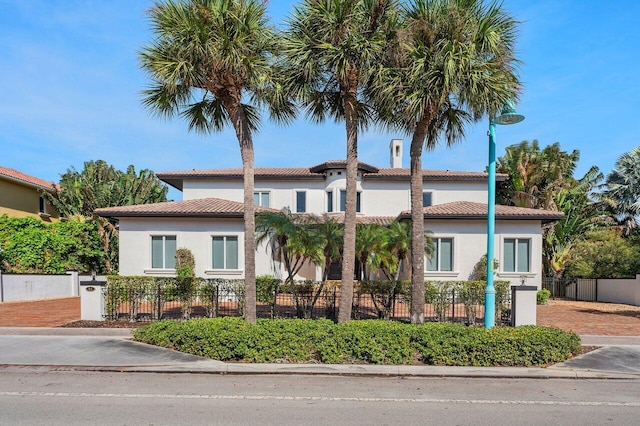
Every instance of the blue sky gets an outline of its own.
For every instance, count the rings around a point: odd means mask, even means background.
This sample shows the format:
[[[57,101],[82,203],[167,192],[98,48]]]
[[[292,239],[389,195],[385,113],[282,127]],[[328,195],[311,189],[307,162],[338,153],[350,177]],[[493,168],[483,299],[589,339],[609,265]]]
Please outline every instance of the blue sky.
[[[158,119],[142,107],[140,92],[150,83],[138,65],[137,52],[153,38],[146,13],[152,2],[143,0],[0,0],[0,165],[56,182],[71,165],[81,170],[84,161],[102,159],[123,170],[129,164],[158,171],[242,166],[238,144],[233,131],[208,135],[189,133],[185,122],[177,118],[169,121]],[[504,5],[521,23],[518,45],[524,93],[517,108],[527,119],[518,125],[497,127],[498,156],[504,154],[504,146],[537,138],[542,146],[558,141],[565,150],[580,149],[579,175],[595,164],[606,174],[612,169],[618,156],[640,144],[640,24],[640,1],[624,0],[613,2],[574,0],[505,0]],[[345,158],[345,133],[343,123],[315,126],[302,118],[285,128],[266,123],[254,139],[256,166],[311,166],[330,159]],[[440,147],[423,155],[423,168],[483,171],[487,161],[487,121],[469,126],[466,140],[453,148]],[[386,168],[389,162],[388,146],[391,138],[409,138],[405,135],[372,131],[359,136],[359,159]],[[272,0],[268,9],[275,23],[280,25],[296,1]],[[179,199],[181,195],[173,190],[169,197]],[[403,165],[408,166],[407,149]]]

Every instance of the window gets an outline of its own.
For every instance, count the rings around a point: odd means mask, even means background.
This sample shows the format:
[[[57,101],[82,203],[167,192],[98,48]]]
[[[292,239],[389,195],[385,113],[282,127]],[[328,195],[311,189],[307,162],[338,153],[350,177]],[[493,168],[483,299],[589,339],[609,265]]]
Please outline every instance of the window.
[[[504,238],[503,263],[503,272],[530,272],[530,253],[531,239],[516,239],[512,238],[510,239]]]
[[[423,207],[427,207],[432,205],[432,192],[423,192]]]
[[[254,205],[257,206],[266,207],[270,207],[270,194],[269,192],[257,191],[259,192],[254,192]]]
[[[40,196],[39,199],[39,213],[42,214],[46,214],[46,202],[43,196]]]
[[[306,212],[306,191],[296,191],[296,212],[298,213],[302,213]]]
[[[212,239],[212,265],[213,269],[223,269],[238,270],[238,236],[214,236]]]
[[[327,212],[333,212],[333,193],[332,191],[328,191],[327,194]]]
[[[176,241],[176,236],[152,236],[152,244],[151,248],[152,260],[152,268],[157,269],[175,269]]]
[[[453,271],[453,238],[434,238],[434,252],[427,260],[427,271],[437,272],[446,271]]]
[[[346,211],[346,190],[340,190],[340,207],[339,211],[343,212]],[[361,212],[361,192],[357,192],[356,201],[356,212],[359,213]]]

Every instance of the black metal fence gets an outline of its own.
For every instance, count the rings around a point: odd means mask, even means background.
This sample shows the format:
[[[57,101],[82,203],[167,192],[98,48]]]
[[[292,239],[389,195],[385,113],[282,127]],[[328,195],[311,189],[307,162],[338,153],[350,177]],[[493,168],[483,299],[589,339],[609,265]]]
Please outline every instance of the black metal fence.
[[[111,278],[104,290],[107,320],[126,319],[133,321],[152,321],[160,319],[184,319],[204,317],[239,316],[244,315],[244,280],[206,279],[194,279],[180,280],[173,278],[118,277],[117,281]],[[297,282],[293,285],[279,285],[279,281],[273,280],[268,283],[257,281],[257,316],[263,318],[337,318],[340,298],[339,284],[308,281]],[[482,282],[469,281],[455,282],[427,282],[424,310],[426,321],[443,322],[456,322],[472,325],[483,323],[484,311],[484,286]],[[354,290],[352,313],[354,319],[383,319],[408,321],[410,317],[410,290],[407,282],[380,281],[376,282],[357,283]],[[496,283],[496,324],[507,326],[510,322],[510,293],[508,285]]]
[[[551,297],[555,299],[563,298],[582,301],[597,301],[598,279],[570,278],[565,278],[543,277],[543,288],[547,289],[551,293]]]

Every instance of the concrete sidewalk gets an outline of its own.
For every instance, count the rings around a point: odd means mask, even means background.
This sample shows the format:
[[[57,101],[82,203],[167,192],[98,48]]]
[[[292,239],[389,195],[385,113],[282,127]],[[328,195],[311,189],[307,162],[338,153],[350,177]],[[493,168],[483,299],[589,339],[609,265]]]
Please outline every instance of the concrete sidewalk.
[[[561,378],[610,379],[640,379],[640,336],[584,336],[583,341],[585,345],[604,347],[559,364],[546,368],[499,367],[388,366],[362,365],[225,363],[132,341],[130,329],[81,328],[0,328],[0,370],[23,369],[28,367],[61,370],[142,372],[232,374],[290,374],[313,375],[361,375],[439,377]]]

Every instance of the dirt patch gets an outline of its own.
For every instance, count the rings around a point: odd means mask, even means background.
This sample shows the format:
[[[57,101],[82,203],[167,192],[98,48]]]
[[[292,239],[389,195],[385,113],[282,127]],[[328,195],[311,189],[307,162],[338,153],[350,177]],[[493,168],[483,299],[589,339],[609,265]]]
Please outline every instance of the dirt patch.
[[[95,321],[81,320],[67,323],[58,327],[65,328],[136,328],[144,326],[149,324],[149,322],[134,322],[118,320],[119,321]]]

